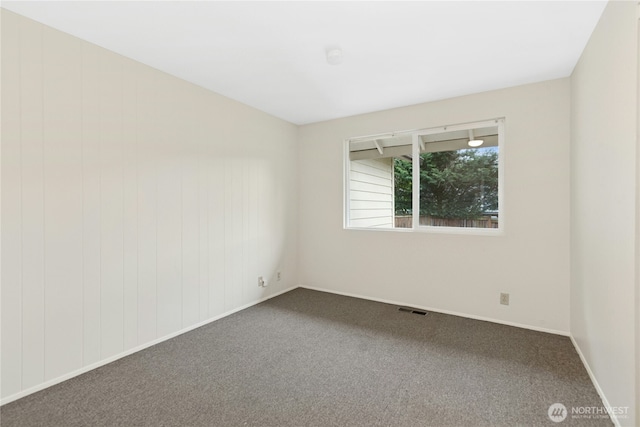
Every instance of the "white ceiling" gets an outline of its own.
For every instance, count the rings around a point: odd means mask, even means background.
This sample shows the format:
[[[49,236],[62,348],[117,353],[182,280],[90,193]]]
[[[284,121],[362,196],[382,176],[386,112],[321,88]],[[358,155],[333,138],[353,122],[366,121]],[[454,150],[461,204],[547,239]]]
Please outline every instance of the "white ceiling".
[[[409,2],[260,2],[150,1],[56,2],[2,1],[3,7],[294,123],[302,124],[562,77],[570,75],[605,6],[607,1],[459,2],[455,1]],[[334,45],[343,49],[343,63],[337,66],[327,65],[325,51]]]

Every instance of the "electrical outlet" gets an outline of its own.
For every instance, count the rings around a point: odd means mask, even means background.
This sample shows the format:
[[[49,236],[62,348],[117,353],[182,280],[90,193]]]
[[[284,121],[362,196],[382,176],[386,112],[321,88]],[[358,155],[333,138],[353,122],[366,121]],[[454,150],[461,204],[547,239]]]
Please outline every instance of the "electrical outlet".
[[[281,273],[279,270],[276,274],[276,280],[279,281],[281,280]]]
[[[258,286],[261,287],[265,287],[266,285],[266,284],[262,276],[259,276],[258,279]]]
[[[507,293],[500,293],[500,304],[503,305],[509,305],[509,294]]]

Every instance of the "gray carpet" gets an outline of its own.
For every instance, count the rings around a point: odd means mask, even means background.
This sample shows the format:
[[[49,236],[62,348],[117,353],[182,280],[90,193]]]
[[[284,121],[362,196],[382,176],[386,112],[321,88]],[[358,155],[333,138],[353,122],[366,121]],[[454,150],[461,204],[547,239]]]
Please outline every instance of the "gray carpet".
[[[420,426],[613,425],[609,419],[576,419],[570,415],[561,423],[553,423],[546,414],[550,405],[559,402],[567,406],[603,406],[569,338],[431,312],[425,316],[398,311],[395,306],[298,288],[290,292],[0,408],[1,427],[20,426]]]

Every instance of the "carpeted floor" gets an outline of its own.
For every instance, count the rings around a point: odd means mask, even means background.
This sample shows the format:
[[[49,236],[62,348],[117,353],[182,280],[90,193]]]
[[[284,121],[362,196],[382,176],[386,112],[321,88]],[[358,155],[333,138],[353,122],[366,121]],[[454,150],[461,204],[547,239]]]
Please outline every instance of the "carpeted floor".
[[[399,311],[395,306],[298,288],[290,292],[0,408],[1,427],[22,426],[358,426],[456,426],[613,425],[608,418],[574,419],[571,414],[559,425],[551,421],[547,413],[550,405],[559,402],[568,407],[603,406],[569,338],[431,312],[424,316]]]

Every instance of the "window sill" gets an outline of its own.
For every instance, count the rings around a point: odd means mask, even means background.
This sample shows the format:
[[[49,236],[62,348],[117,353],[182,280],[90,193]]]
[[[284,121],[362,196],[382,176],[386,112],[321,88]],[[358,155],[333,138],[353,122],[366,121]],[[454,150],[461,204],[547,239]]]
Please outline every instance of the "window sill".
[[[489,236],[493,237],[502,236],[505,234],[503,228],[494,228],[490,229],[484,228],[473,228],[451,227],[429,227],[421,226],[415,229],[413,228],[384,228],[350,227],[346,226],[343,230],[363,231],[409,233],[432,234],[466,235],[479,236]]]

